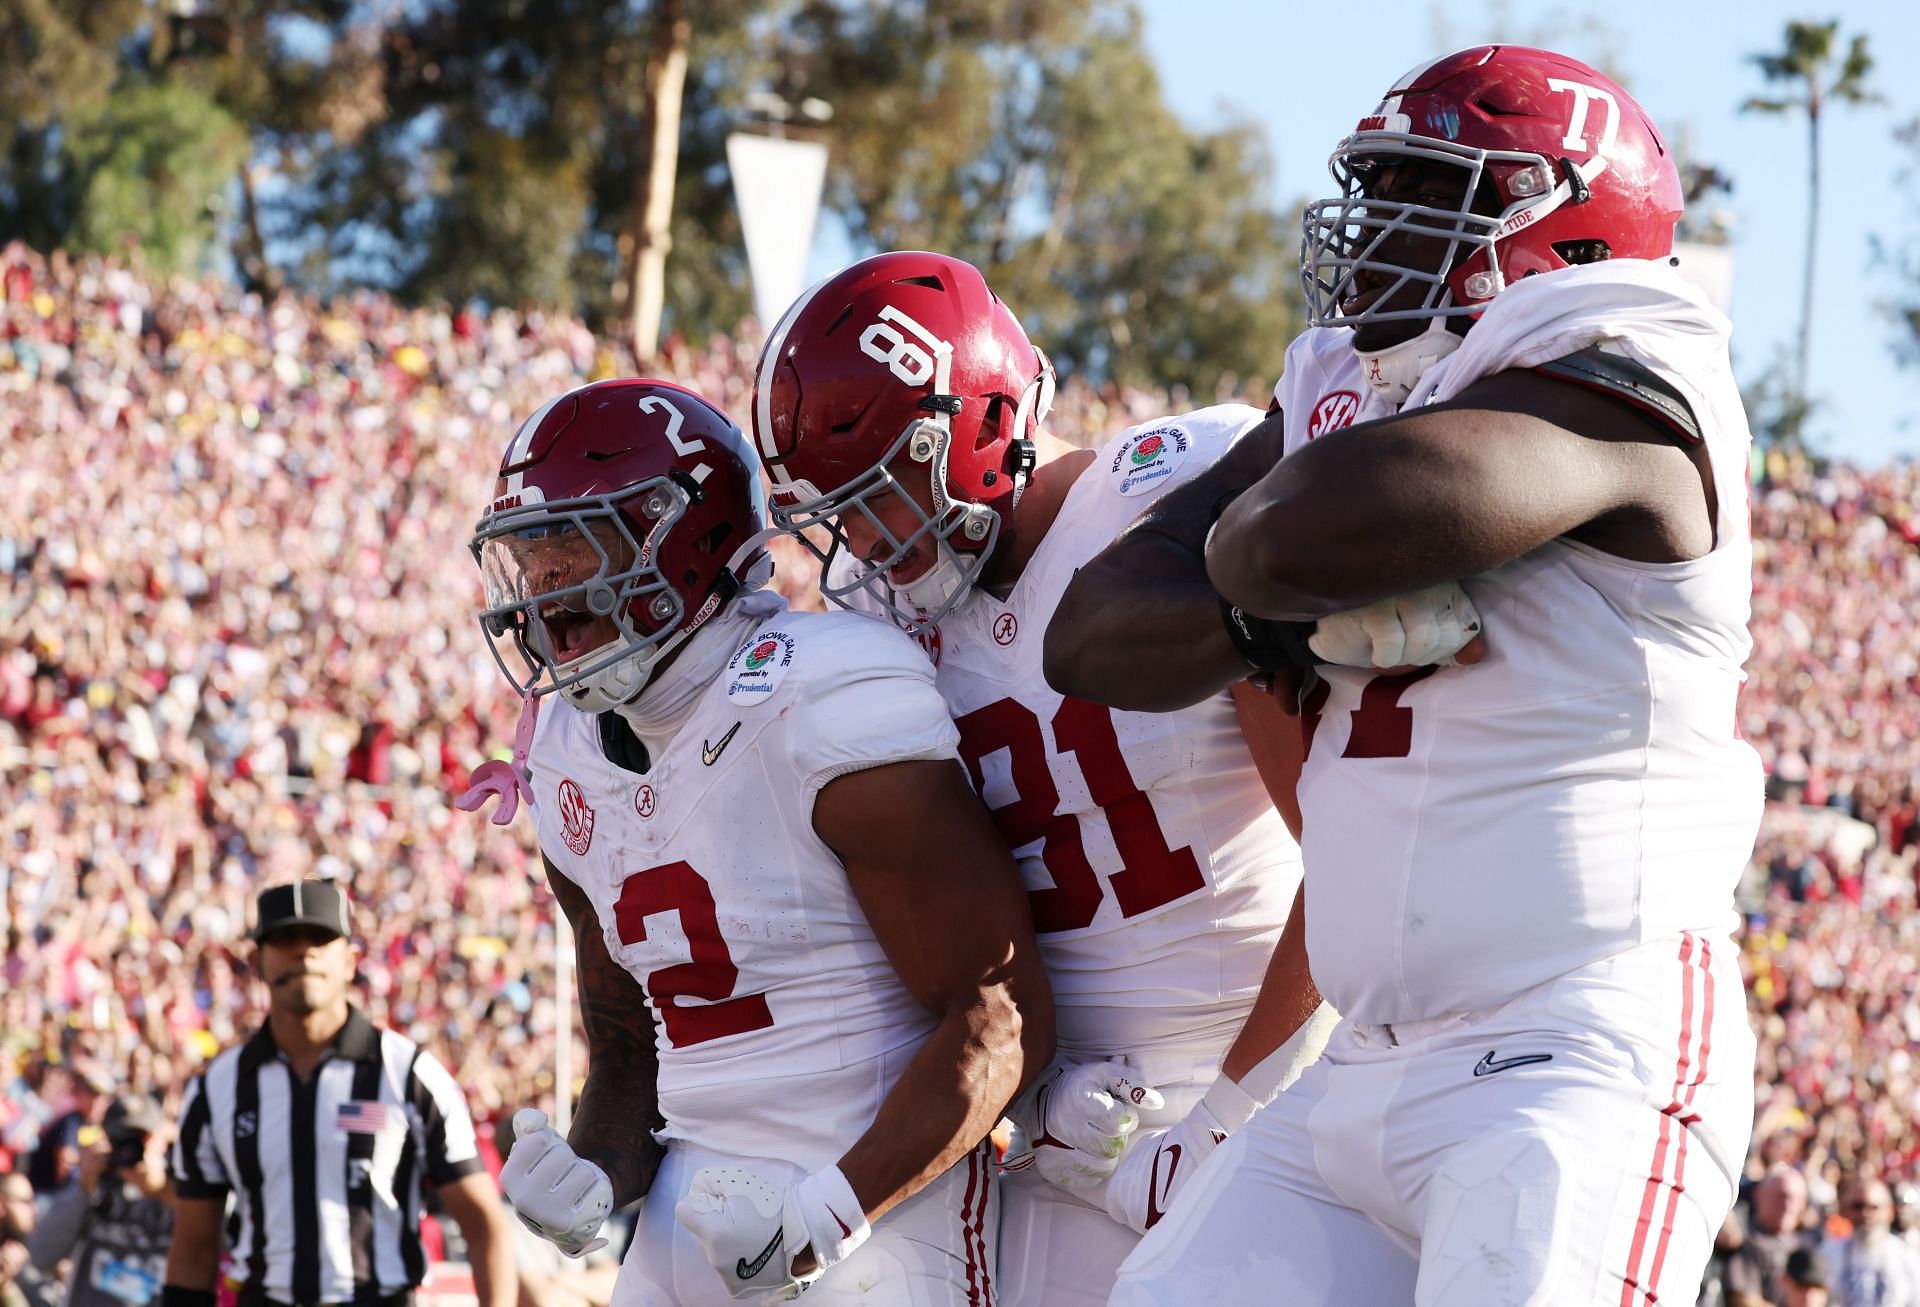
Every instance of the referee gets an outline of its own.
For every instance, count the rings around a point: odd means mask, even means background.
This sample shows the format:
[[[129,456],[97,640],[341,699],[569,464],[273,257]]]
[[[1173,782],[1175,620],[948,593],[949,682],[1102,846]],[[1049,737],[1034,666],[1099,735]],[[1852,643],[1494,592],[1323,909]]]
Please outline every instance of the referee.
[[[406,1307],[427,1269],[419,1231],[423,1180],[431,1182],[466,1238],[481,1307],[511,1307],[518,1292],[508,1227],[492,1180],[477,1155],[474,1130],[459,1088],[440,1062],[402,1035],[377,1028],[346,999],[357,965],[346,893],[332,882],[309,880],[262,891],[252,938],[258,945],[257,971],[269,988],[269,1020],[247,1042],[217,1055],[188,1090],[171,1164],[177,1206],[161,1307],[213,1307],[228,1197],[235,1199],[235,1263],[243,1277],[239,1307]]]

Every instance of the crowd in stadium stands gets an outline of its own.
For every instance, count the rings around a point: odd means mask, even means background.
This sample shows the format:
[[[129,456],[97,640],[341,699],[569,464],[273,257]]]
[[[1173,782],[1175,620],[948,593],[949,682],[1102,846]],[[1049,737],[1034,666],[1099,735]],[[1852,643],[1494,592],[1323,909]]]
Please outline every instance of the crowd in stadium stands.
[[[380,294],[262,300],[212,280],[157,281],[120,262],[38,255],[14,245],[0,254],[0,884],[0,1171],[25,1170],[43,1191],[71,1170],[74,1123],[96,1118],[113,1091],[150,1091],[170,1108],[200,1061],[256,1026],[265,1008],[247,974],[246,907],[259,885],[308,873],[349,879],[359,907],[367,1009],[430,1047],[454,1070],[487,1134],[519,1105],[552,1100],[556,1021],[552,902],[534,867],[528,823],[504,832],[450,807],[474,767],[510,742],[515,706],[474,619],[478,583],[465,545],[507,436],[541,402],[575,383],[632,370],[621,350],[564,315],[403,307]],[[1798,1167],[1823,1218],[1843,1174],[1920,1177],[1920,915],[1915,912],[1920,762],[1920,465],[1864,471],[1775,452],[1755,461],[1755,653],[1739,720],[1768,765],[1772,801],[1742,895],[1752,1012],[1762,1037],[1754,1176],[1772,1161]],[[669,343],[661,370],[741,416],[747,411],[758,333]],[[1063,388],[1050,428],[1085,444],[1141,419],[1225,397],[1098,391],[1077,380]],[[812,605],[806,556],[781,548],[778,585]]]

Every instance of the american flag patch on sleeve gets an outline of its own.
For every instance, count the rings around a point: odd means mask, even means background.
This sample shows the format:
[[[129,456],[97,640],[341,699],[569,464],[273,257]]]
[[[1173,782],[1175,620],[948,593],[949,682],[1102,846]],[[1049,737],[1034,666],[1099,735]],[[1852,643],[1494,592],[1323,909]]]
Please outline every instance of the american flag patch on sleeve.
[[[352,1133],[378,1133],[387,1126],[389,1109],[386,1104],[364,1101],[348,1101],[338,1107],[337,1124],[341,1130]]]

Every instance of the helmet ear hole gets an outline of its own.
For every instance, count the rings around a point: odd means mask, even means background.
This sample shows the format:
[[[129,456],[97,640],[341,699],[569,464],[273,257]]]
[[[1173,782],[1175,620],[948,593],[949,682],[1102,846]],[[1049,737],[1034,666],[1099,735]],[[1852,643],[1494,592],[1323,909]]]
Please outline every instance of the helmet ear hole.
[[[721,548],[733,533],[732,523],[721,523],[704,534],[694,542],[694,548],[700,552],[709,555],[719,554]]]
[[[1571,265],[1591,264],[1607,260],[1611,257],[1611,248],[1604,239],[1559,241],[1553,244],[1552,249],[1562,260]]]
[[[1008,402],[1005,396],[994,395],[989,400],[977,434],[974,447],[976,452],[985,451],[999,439],[1001,425],[1005,417]]]

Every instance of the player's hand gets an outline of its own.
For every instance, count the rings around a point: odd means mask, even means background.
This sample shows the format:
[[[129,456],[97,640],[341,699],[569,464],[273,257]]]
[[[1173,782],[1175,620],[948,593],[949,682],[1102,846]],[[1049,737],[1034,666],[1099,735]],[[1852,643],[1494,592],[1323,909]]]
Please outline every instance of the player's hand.
[[[1400,671],[1432,665],[1468,664],[1479,661],[1485,645],[1479,640],[1481,623],[1473,603],[1458,583],[1449,581],[1407,594],[1389,597],[1355,609],[1320,618],[1307,644],[1324,661],[1345,666]]]
[[[1232,1081],[1222,1075],[1184,1119],[1169,1129],[1136,1134],[1106,1184],[1103,1203],[1112,1219],[1143,1234],[1159,1221],[1206,1157],[1252,1115],[1258,1104]]]
[[[776,1175],[744,1165],[702,1168],[692,1176],[687,1194],[676,1204],[675,1218],[696,1237],[732,1299],[776,1302],[789,1300],[864,1243],[872,1232],[863,1209],[838,1166],[829,1166],[794,1183],[782,1183]],[[804,1263],[796,1271],[796,1257]]]
[[[1130,1135],[1139,1127],[1138,1108],[1159,1109],[1165,1101],[1157,1091],[1139,1082],[1135,1070],[1123,1060],[1058,1066],[1043,1075],[1016,1118],[1027,1138],[1030,1154],[1007,1164],[1009,1170],[1032,1164],[1047,1181],[1069,1190],[1083,1191],[1097,1187],[1116,1167]]]
[[[550,1127],[545,1112],[523,1107],[513,1116],[514,1142],[500,1173],[500,1184],[508,1202],[524,1225],[572,1257],[580,1257],[605,1245],[605,1238],[596,1237],[614,1203],[611,1181],[598,1165],[577,1156],[565,1139]]]

